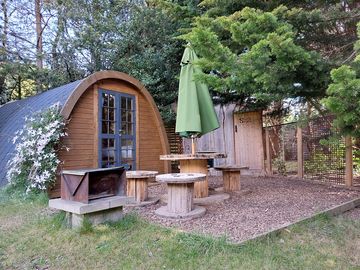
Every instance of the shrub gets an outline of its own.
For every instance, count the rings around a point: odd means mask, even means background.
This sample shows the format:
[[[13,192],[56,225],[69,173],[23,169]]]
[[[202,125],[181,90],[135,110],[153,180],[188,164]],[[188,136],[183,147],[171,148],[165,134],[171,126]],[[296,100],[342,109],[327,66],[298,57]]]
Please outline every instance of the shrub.
[[[8,167],[7,178],[11,186],[16,187],[28,193],[30,191],[43,191],[50,187],[55,181],[57,168],[60,163],[58,157],[58,153],[63,147],[60,143],[60,139],[68,134],[65,131],[66,123],[60,113],[60,104],[55,104],[45,110],[34,113],[31,118],[25,118],[25,123],[22,129],[17,131],[13,140],[15,147],[15,155],[8,163]]]
[[[305,173],[316,174],[322,174],[328,172],[329,172],[330,168],[329,163],[329,157],[320,150],[315,150],[311,155],[309,159],[309,160],[304,161],[304,169]]]
[[[274,159],[273,162],[273,166],[276,167],[277,172],[281,175],[285,175],[284,176],[287,174],[286,163],[283,157],[282,156],[284,155],[280,155],[280,156]]]

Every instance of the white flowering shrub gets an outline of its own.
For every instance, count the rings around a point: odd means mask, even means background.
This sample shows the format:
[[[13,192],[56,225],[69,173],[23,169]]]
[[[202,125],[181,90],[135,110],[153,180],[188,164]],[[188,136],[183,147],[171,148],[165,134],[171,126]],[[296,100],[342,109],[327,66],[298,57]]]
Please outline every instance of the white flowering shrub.
[[[64,147],[60,145],[60,140],[63,136],[67,136],[65,129],[66,123],[60,113],[60,104],[55,104],[47,109],[33,114],[31,118],[25,119],[25,124],[22,129],[16,132],[13,141],[15,145],[15,155],[10,161],[9,159],[7,177],[9,184],[15,187],[24,188],[25,192],[34,191],[43,191],[55,183],[57,168],[60,162],[58,158],[58,152]]]

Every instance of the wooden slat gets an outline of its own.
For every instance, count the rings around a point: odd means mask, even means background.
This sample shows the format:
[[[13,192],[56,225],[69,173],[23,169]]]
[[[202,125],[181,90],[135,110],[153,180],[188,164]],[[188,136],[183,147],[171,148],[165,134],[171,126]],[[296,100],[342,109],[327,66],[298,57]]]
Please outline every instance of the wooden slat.
[[[70,130],[68,130],[69,137],[73,136],[71,135],[73,134],[90,135],[94,135],[94,131],[92,129],[84,128],[73,128]]]
[[[71,119],[69,123],[69,127],[76,126],[77,126],[79,125],[77,124],[84,125],[84,127],[89,127],[87,128],[91,127],[92,128],[94,124],[93,119],[89,118],[91,119],[78,118],[74,118],[72,119]]]
[[[266,169],[267,175],[271,175],[270,176],[273,174],[272,171],[272,159],[271,155],[270,140],[269,130],[267,127],[265,130],[265,135],[266,153]]]
[[[93,139],[92,139],[88,137],[82,136],[79,138],[70,138],[64,139],[64,143],[69,145],[70,148],[70,146],[81,145],[91,145],[93,148]]]
[[[64,144],[71,149],[68,151],[75,155],[78,150],[93,150],[93,146],[91,145],[84,145],[78,144],[72,145]]]
[[[72,169],[87,168],[91,168],[92,166],[92,160],[85,160],[83,161],[64,161],[63,166],[64,169]]]
[[[297,175],[299,178],[303,178],[304,176],[304,162],[303,145],[302,132],[302,128],[298,127],[297,128]]]
[[[76,127],[78,129],[83,129],[87,130],[91,129],[92,131],[92,124],[80,122],[78,123],[70,123],[68,126],[69,129],[73,128],[71,127]]]
[[[345,139],[345,158],[346,162],[345,175],[345,185],[348,187],[352,187],[353,185],[353,164],[352,145],[352,139],[350,136],[346,136]]]
[[[235,164],[234,129],[234,119],[233,114],[236,107],[233,103],[229,105],[223,106],[218,105],[215,108],[220,124],[220,128],[217,129],[204,135],[200,138],[195,140],[196,144],[196,151],[213,151],[227,154],[227,159],[214,159],[214,165],[217,166],[227,164]],[[183,153],[190,153],[191,149],[191,140],[183,138]]]

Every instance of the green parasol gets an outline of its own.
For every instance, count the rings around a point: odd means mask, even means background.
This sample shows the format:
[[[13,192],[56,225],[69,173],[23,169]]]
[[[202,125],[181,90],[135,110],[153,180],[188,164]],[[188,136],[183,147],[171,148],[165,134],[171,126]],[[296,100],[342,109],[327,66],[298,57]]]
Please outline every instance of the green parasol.
[[[187,44],[181,62],[181,68],[179,84],[179,89],[176,124],[176,131],[181,137],[192,138],[192,155],[195,151],[194,140],[195,137],[199,137],[209,132],[219,128],[219,123],[208,88],[205,84],[198,82],[194,80],[195,75],[202,73],[201,69],[193,64],[198,60],[194,50]]]

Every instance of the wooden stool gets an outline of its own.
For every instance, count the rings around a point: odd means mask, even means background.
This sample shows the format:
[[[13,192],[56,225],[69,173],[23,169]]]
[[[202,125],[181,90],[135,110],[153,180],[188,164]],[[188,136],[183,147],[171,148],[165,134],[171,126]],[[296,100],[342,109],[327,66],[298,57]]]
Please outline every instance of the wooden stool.
[[[234,165],[226,165],[222,166],[218,166],[214,168],[217,170],[221,170],[223,174],[224,192],[231,192],[240,191],[241,187],[240,179],[241,169],[246,169],[249,167],[241,167]]]
[[[148,193],[148,182],[155,179],[155,176],[159,173],[156,171],[142,171],[138,170],[140,171],[128,171],[126,172],[127,184],[127,196],[130,197],[134,197],[136,202],[139,204],[146,204],[154,203],[158,201],[158,199],[154,202],[151,200],[149,200]]]
[[[160,175],[156,176],[156,181],[168,184],[167,185],[168,193],[168,202],[167,206],[161,207],[154,212],[160,216],[169,218],[188,219],[192,219],[204,215],[206,211],[205,207],[194,206],[193,199],[194,201],[194,182],[205,181],[207,175],[198,173],[180,173],[176,174],[168,174]]]

